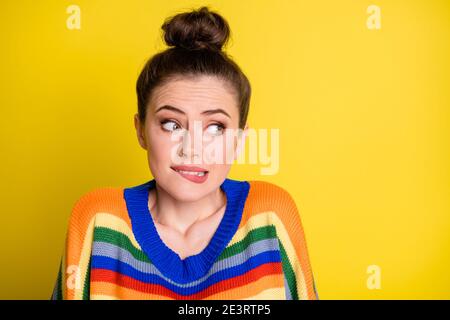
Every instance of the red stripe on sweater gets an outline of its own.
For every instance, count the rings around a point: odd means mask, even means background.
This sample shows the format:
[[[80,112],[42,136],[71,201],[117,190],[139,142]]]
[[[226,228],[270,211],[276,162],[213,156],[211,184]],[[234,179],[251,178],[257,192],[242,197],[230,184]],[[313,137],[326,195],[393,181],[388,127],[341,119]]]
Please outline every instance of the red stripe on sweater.
[[[117,285],[123,287],[146,293],[156,294],[168,297],[177,300],[190,299],[194,300],[199,299],[203,299],[213,294],[219,293],[224,291],[246,285],[259,279],[266,275],[277,274],[282,274],[282,266],[281,262],[275,262],[271,263],[266,263],[255,268],[241,275],[220,281],[195,294],[189,295],[181,295],[159,284],[146,283],[128,276],[110,270],[93,268],[90,277],[91,281],[109,282]]]

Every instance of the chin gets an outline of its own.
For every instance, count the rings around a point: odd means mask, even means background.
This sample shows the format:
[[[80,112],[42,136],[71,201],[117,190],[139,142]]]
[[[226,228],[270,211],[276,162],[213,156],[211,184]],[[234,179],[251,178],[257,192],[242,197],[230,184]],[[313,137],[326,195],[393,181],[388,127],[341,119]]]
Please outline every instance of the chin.
[[[210,192],[209,190],[206,190],[206,186],[195,186],[181,185],[181,184],[175,187],[171,187],[170,190],[167,190],[172,196],[174,198],[178,200],[178,201],[187,202],[193,202],[199,200]]]
[[[167,176],[160,176],[156,178],[157,184],[175,199],[179,201],[186,202],[191,202],[196,201],[200,199],[205,196],[213,190],[209,190],[213,187],[206,180],[205,183],[197,184],[176,176],[169,175]]]

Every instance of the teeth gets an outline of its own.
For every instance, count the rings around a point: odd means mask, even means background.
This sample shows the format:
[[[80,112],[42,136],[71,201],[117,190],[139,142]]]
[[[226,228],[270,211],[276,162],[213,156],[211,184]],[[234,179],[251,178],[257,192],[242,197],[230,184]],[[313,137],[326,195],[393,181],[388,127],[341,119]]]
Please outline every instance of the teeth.
[[[175,170],[178,172],[185,174],[191,175],[204,176],[205,174],[205,172],[195,172],[191,171]]]

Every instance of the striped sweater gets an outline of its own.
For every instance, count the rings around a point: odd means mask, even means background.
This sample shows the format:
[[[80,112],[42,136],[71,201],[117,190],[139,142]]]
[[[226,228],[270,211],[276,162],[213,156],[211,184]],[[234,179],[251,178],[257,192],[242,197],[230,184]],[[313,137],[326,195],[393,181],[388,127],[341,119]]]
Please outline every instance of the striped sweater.
[[[208,245],[200,253],[182,259],[163,242],[158,233],[148,207],[149,190],[156,187],[154,179],[140,185],[128,188],[98,188],[87,193],[78,200],[73,208],[70,218],[56,283],[51,298],[55,300],[86,299],[212,299],[216,300],[241,299],[318,299],[300,217],[294,201],[288,192],[272,183],[259,181],[239,181],[226,178],[221,186],[227,197],[225,212],[220,223]]]

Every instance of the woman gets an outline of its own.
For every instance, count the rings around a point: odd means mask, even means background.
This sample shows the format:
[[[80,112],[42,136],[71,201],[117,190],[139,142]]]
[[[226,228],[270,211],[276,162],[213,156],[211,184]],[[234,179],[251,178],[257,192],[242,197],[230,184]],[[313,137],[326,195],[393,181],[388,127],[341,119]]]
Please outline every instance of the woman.
[[[94,190],[81,197],[73,208],[69,224],[65,249],[52,299],[317,299],[302,226],[295,203],[287,191],[273,184],[260,181],[239,181],[226,178],[232,164],[225,157],[235,158],[248,129],[246,125],[251,89],[248,79],[222,49],[229,36],[229,25],[220,15],[203,7],[192,12],[179,14],[169,19],[163,24],[164,38],[170,48],[152,57],[144,67],[137,81],[138,111],[134,120],[139,144],[147,151],[149,166],[154,179],[140,185],[127,188],[103,188]],[[211,150],[215,152],[215,161],[206,161]],[[224,134],[231,131],[239,133],[233,136]]]

